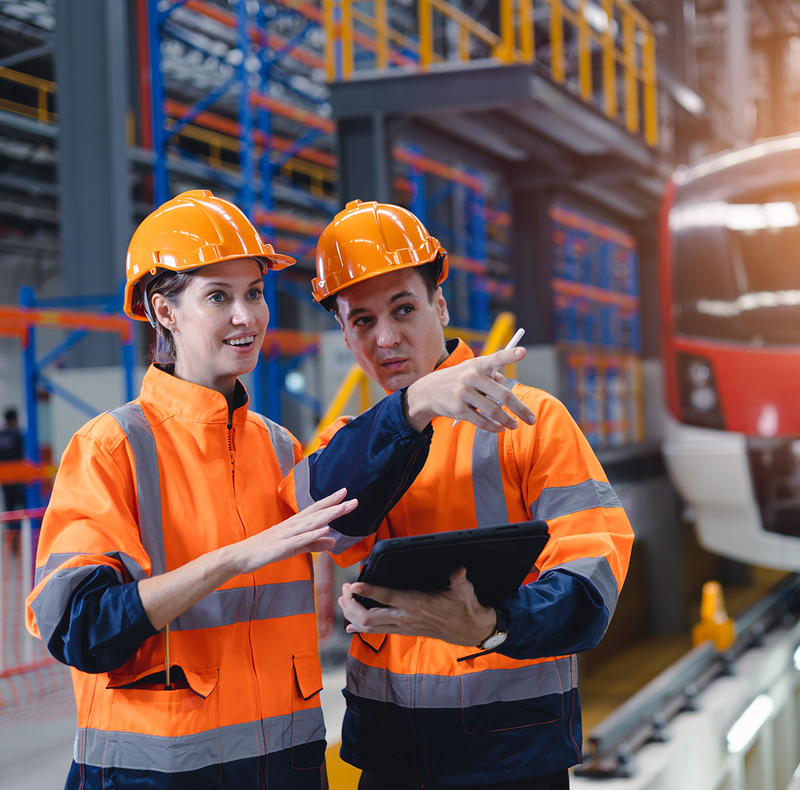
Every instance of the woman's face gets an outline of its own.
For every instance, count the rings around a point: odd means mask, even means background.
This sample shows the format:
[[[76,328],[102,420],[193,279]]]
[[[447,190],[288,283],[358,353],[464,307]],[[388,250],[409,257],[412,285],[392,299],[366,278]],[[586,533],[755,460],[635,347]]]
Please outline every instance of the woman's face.
[[[219,391],[227,397],[232,394],[236,378],[253,370],[257,362],[270,314],[263,295],[263,283],[260,265],[254,259],[242,258],[206,266],[196,271],[176,304],[168,302],[161,294],[153,294],[153,308],[157,318],[172,334],[176,349],[175,375],[182,379]]]

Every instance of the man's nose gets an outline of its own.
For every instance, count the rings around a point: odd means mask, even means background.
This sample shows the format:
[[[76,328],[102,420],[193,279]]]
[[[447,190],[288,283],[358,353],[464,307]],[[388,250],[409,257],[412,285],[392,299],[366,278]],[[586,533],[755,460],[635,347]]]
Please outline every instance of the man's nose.
[[[401,335],[393,321],[384,321],[379,323],[378,327],[377,342],[378,346],[382,348],[390,348],[398,344],[401,339]]]

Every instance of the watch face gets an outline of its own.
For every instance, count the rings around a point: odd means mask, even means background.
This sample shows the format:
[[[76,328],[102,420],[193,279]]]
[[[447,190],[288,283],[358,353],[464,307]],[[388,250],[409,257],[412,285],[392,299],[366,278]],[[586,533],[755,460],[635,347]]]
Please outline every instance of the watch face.
[[[501,645],[505,641],[507,637],[507,633],[497,633],[486,639],[482,646],[483,650],[490,650],[495,648]]]

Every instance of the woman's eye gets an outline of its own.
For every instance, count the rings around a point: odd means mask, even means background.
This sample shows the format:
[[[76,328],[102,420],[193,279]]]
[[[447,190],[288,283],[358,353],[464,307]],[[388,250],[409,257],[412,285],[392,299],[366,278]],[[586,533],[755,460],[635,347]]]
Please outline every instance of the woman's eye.
[[[255,301],[260,300],[263,296],[263,291],[260,289],[252,289],[249,293],[249,298]]]
[[[210,300],[214,303],[221,303],[224,299],[224,295],[220,292],[216,292],[210,295]]]

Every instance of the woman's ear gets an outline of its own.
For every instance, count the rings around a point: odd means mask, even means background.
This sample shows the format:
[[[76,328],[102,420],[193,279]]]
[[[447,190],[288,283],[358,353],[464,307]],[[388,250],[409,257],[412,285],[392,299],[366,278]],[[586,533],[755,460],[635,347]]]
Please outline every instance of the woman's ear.
[[[172,305],[161,293],[154,293],[151,298],[152,311],[156,319],[163,327],[171,332],[175,331],[175,313]]]

